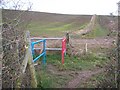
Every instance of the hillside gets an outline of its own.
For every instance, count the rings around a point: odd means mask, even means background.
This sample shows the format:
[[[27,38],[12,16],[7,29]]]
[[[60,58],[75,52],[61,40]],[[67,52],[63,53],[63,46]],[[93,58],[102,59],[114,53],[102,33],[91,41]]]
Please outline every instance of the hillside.
[[[3,61],[3,69],[4,83],[4,87],[11,85],[12,88],[14,84],[18,84],[23,87],[31,87],[35,83],[35,87],[42,88],[88,88],[109,87],[115,87],[116,82],[114,77],[115,75],[115,68],[116,62],[115,58],[117,43],[116,45],[117,38],[116,40],[117,22],[117,17],[113,16],[89,15],[70,15],[50,13],[41,12],[25,11],[3,10],[3,23],[2,36],[3,52],[4,56]],[[69,33],[70,38],[65,40],[58,39],[56,40],[48,40],[46,39],[44,44],[39,41],[34,40],[28,41],[25,36],[24,30],[29,30],[31,35],[30,38],[41,37],[61,37],[61,38],[65,36],[66,32],[70,32]],[[32,69],[28,70],[26,66],[30,67]],[[66,50],[63,58],[63,51]],[[29,50],[34,50],[34,54]],[[34,62],[35,58],[39,61]],[[64,45],[64,40],[67,44]],[[39,47],[42,50],[38,50]],[[39,57],[43,55],[43,58]],[[62,62],[64,57],[64,63]],[[21,71],[25,73],[21,74]],[[34,77],[37,80],[33,80]],[[48,51],[51,47],[52,49]],[[27,62],[29,63],[27,66]],[[8,83],[5,82],[8,81]],[[60,51],[55,51],[58,50]],[[25,61],[25,66],[24,64]]]
[[[92,16],[84,15],[70,15],[54,14],[50,13],[36,12],[31,12],[31,25],[30,23],[29,28],[32,33],[32,35],[36,36],[34,35],[41,36],[39,35],[49,36],[53,36],[53,33],[55,37],[59,36],[63,36],[64,35],[66,31],[76,30],[80,28],[83,28],[85,24],[89,23],[90,20]]]
[[[23,20],[28,23],[29,23],[28,28],[26,29],[30,30],[32,36],[43,36],[45,37],[49,36],[54,37],[52,36],[56,37],[60,37],[64,35],[66,33],[64,32],[70,31],[74,31],[80,29],[82,29],[89,23],[92,16],[90,15],[75,15],[59,14],[51,13],[39,12],[27,11],[26,13],[25,11],[21,17],[22,19]],[[97,15],[97,19],[98,27],[99,25],[101,29],[109,30],[109,31],[114,29],[115,31],[117,28],[117,17],[113,16],[114,17],[110,16]],[[3,11],[3,15],[5,15],[10,18],[14,18],[14,17],[19,15],[19,14],[24,11],[5,10],[4,10]],[[110,21],[114,21],[114,23],[112,22]]]

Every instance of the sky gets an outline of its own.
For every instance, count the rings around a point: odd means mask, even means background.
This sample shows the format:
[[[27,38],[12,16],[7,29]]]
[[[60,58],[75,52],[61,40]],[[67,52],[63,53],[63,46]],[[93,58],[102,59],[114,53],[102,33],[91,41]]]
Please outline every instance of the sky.
[[[117,4],[120,0],[29,0],[33,3],[32,10],[34,11],[49,12],[54,13],[69,14],[90,14],[105,15],[109,15],[110,13],[117,14],[118,5]]]
[[[20,2],[20,5],[22,3],[24,10],[29,4],[28,2],[31,2],[32,4],[32,9],[30,10],[34,11],[45,12],[53,13],[68,14],[79,14],[77,15],[83,14],[94,15],[92,14],[103,15],[110,15],[110,13],[113,13],[113,15],[117,15],[118,10],[116,9],[118,9],[118,5],[117,4],[120,0],[7,0],[3,0],[10,3],[7,3],[8,9],[11,5],[12,6],[17,3],[18,3],[18,1]],[[23,4],[24,3],[26,2],[26,4]]]

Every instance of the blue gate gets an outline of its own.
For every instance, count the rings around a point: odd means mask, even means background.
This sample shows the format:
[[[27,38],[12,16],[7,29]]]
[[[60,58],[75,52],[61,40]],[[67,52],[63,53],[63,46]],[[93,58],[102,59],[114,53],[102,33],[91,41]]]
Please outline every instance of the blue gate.
[[[32,55],[36,54],[34,53],[34,49],[35,51],[34,45],[39,43],[42,42],[43,42],[43,52],[32,61],[35,62],[36,62],[39,58],[43,56],[43,60],[42,61],[44,65],[46,62],[46,39],[42,39],[44,40],[39,40],[35,42],[31,42]]]

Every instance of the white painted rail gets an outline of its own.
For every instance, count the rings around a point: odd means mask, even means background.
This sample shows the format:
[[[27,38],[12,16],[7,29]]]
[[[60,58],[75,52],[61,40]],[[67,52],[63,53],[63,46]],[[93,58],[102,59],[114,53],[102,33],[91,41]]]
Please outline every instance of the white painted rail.
[[[45,38],[33,37],[35,38],[31,38],[31,40],[39,40],[43,39],[50,40],[62,40],[64,38]]]
[[[54,51],[58,50],[62,50],[62,48],[46,48],[46,50],[56,50]],[[41,48],[34,48],[34,50],[41,50]]]

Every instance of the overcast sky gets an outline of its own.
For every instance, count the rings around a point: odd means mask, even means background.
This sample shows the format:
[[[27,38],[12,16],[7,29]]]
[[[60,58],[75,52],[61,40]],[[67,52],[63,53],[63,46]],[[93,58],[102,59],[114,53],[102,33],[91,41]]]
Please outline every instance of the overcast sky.
[[[70,14],[91,14],[108,15],[112,12],[114,13],[112,14],[117,14],[117,4],[120,0],[29,0],[33,3],[32,10],[36,11],[47,12],[55,13]]]
[[[120,0],[3,0],[7,2],[7,1],[10,3],[7,3],[8,8],[13,5],[17,3],[19,1],[24,2],[21,4],[25,7],[24,8],[28,6],[30,4],[27,2],[31,1],[29,2],[33,3],[32,8],[33,11],[47,12],[54,13],[69,14],[90,14],[105,15],[110,15],[108,14],[113,13],[114,15],[116,14],[117,16],[118,6],[117,4]],[[24,3],[26,2],[26,4],[22,4]]]

